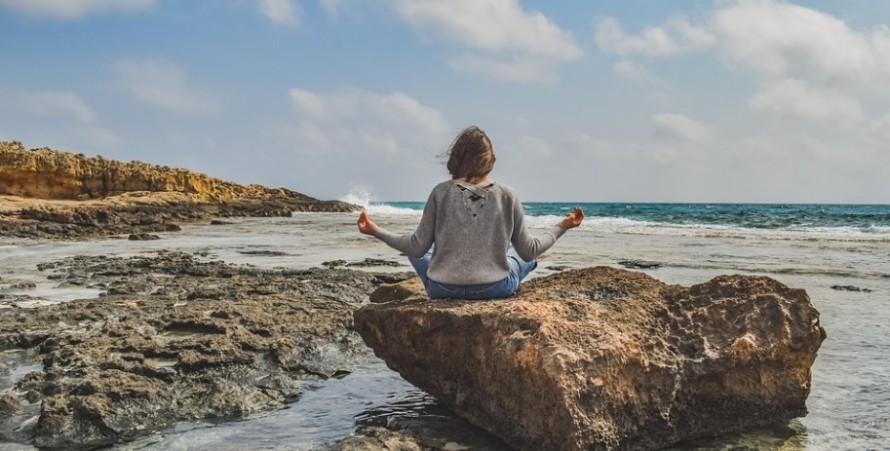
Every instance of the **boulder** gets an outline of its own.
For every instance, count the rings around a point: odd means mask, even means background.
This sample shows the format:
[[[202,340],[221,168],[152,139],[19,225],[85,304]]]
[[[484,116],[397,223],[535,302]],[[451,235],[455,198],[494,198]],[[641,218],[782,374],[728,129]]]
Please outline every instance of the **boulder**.
[[[702,284],[686,287],[665,284],[645,274],[612,268],[600,267],[566,271],[526,282],[516,296],[503,301],[428,300],[420,289],[406,299],[402,291],[384,288],[402,300],[368,304],[354,312],[355,328],[379,357],[408,381],[438,398],[456,413],[498,437],[514,448],[526,450],[656,449],[690,439],[727,433],[755,426],[782,423],[807,413],[805,402],[810,390],[811,368],[825,334],[816,311],[804,290],[790,288],[768,277],[721,276]]]

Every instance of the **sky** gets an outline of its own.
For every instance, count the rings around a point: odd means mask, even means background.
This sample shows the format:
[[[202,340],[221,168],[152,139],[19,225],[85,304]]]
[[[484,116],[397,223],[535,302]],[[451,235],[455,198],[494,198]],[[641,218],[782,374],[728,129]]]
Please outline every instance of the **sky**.
[[[448,178],[441,155],[462,128],[476,124],[490,135],[497,159],[492,178],[513,187],[524,201],[639,202],[890,203],[890,2],[865,0],[823,1],[733,0],[559,0],[0,0],[0,140],[20,140],[27,148],[45,147],[121,160],[188,168],[230,181],[286,187],[322,199],[338,199],[349,193],[369,192],[376,201],[423,201],[435,184]]]

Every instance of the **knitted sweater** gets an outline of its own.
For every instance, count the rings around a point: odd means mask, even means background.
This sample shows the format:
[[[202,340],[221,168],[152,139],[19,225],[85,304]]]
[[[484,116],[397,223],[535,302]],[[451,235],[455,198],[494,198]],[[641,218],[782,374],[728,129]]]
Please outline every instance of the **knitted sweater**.
[[[374,236],[393,248],[413,257],[422,257],[435,243],[427,276],[436,282],[457,285],[474,285],[491,283],[504,279],[510,270],[506,252],[511,242],[522,260],[531,261],[552,246],[565,231],[559,224],[538,236],[532,236],[525,227],[522,204],[510,186],[492,182],[481,186],[449,180],[435,186],[425,205],[420,223],[414,232],[402,235],[393,233],[379,227]]]

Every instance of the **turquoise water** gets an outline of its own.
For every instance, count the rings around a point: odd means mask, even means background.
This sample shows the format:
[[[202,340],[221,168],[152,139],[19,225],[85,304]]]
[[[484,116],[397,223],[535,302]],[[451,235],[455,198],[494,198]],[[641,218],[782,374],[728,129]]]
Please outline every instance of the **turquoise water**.
[[[890,232],[890,205],[834,205],[812,204],[738,204],[592,203],[531,202],[522,204],[528,216],[562,216],[576,206],[580,206],[588,218],[619,218],[644,223],[655,223],[686,226],[719,226],[760,229],[844,228],[858,229],[864,232]],[[386,202],[373,204],[379,206],[387,205],[393,208],[422,211],[423,202]]]

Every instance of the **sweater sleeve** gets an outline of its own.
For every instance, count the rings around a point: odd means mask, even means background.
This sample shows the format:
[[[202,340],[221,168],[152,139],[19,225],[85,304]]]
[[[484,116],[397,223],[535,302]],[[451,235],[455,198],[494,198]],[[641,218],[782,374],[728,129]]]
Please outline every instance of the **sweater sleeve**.
[[[520,202],[516,200],[513,205],[513,221],[514,227],[511,242],[520,258],[526,261],[530,261],[536,258],[548,249],[567,231],[559,224],[555,225],[548,230],[537,236],[532,236],[527,229],[524,220],[524,212]]]
[[[410,257],[422,257],[431,247],[434,241],[434,237],[436,218],[436,202],[432,192],[426,203],[424,209],[420,222],[414,232],[401,235],[390,232],[378,226],[377,230],[374,236],[382,241],[391,247],[404,253]]]

